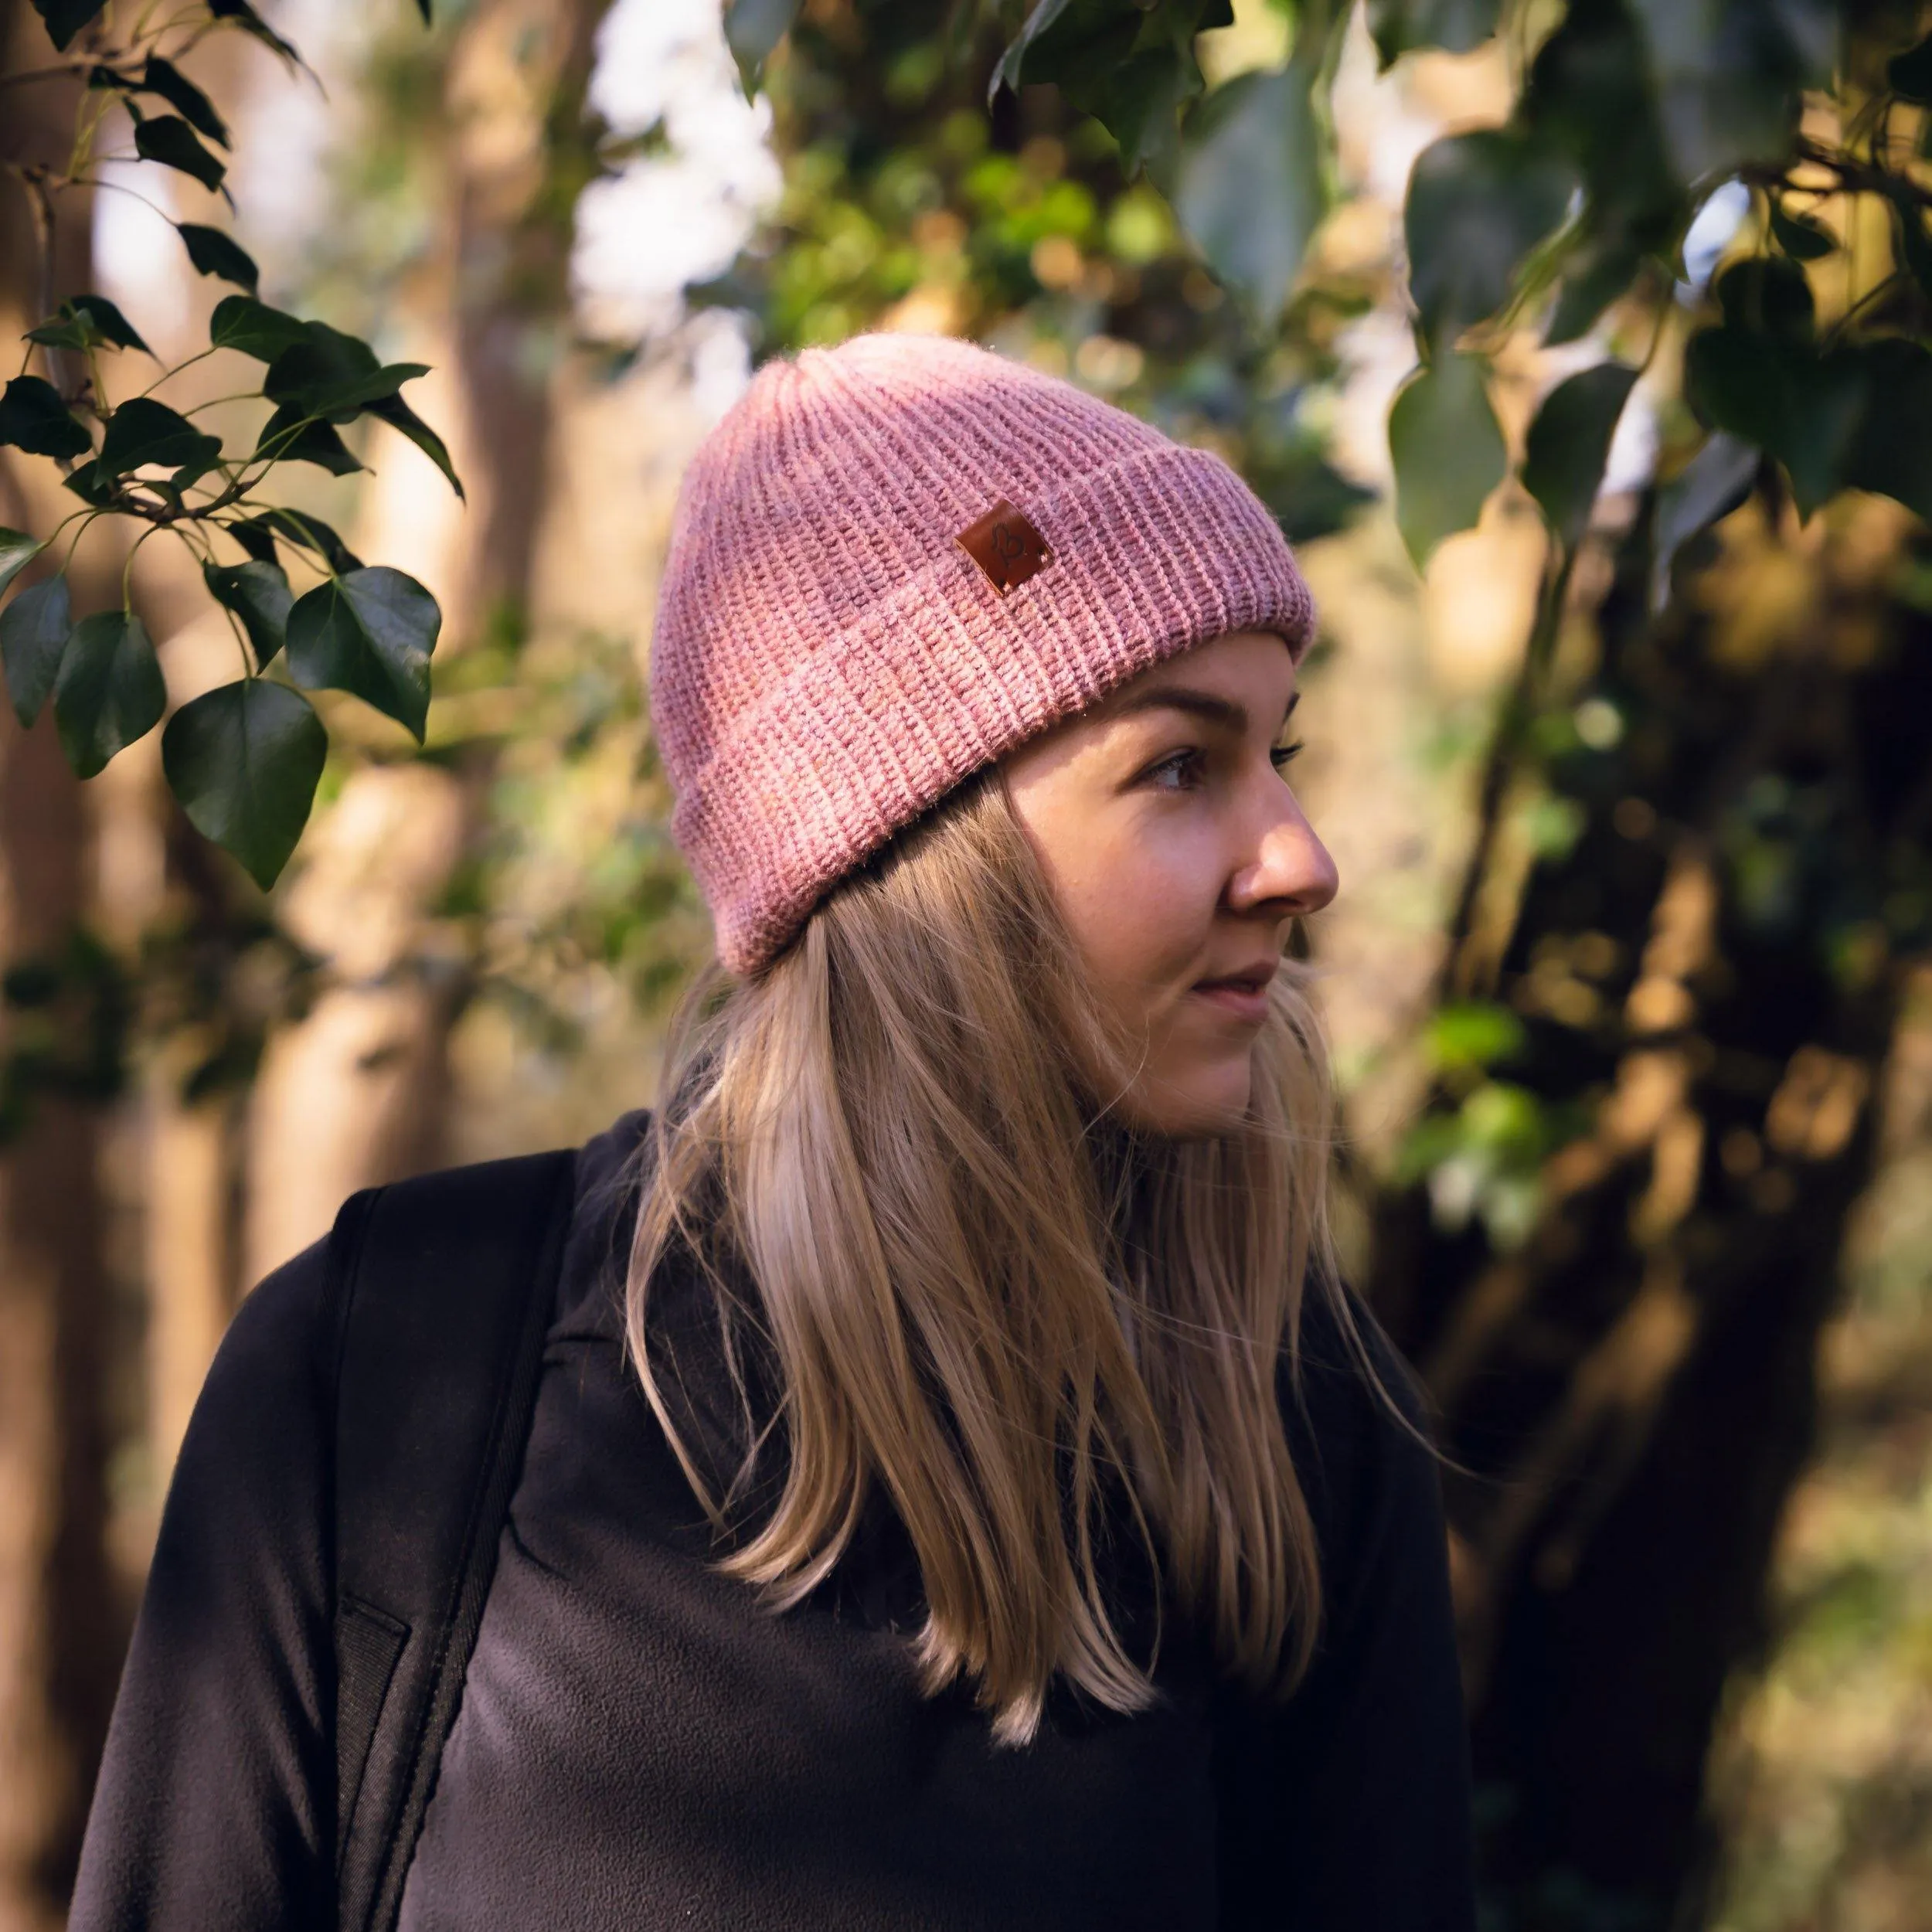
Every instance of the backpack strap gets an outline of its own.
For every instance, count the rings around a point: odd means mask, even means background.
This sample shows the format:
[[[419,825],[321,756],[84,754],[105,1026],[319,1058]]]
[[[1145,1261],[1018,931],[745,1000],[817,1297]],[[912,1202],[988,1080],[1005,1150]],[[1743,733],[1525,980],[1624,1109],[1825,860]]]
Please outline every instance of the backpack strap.
[[[461,1692],[495,1565],[499,1536],[523,1456],[574,1197],[575,1154],[568,1151],[454,1168],[359,1193],[345,1203],[329,1241],[329,1282],[338,1345],[334,1479],[337,1923],[341,1932],[390,1932]]]

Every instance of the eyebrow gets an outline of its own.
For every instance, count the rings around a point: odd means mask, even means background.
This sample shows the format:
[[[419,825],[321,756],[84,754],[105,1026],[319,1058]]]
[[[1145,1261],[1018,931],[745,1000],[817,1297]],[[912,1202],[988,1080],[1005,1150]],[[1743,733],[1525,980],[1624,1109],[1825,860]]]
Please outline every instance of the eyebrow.
[[[1192,715],[1236,735],[1245,735],[1249,726],[1249,713],[1241,703],[1198,688],[1165,685],[1132,693],[1117,702],[1112,715],[1124,717],[1154,709],[1168,709]],[[1298,704],[1301,694],[1298,689],[1291,697],[1284,715],[1284,726]]]

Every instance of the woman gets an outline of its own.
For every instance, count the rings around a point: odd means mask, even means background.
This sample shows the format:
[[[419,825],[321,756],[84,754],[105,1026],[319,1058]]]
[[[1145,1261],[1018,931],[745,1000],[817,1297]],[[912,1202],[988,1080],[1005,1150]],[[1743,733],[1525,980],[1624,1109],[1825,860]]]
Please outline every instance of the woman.
[[[1226,465],[1057,380],[954,341],[876,335],[767,366],[696,457],[679,501],[653,646],[651,700],[681,845],[715,914],[720,961],[685,1003],[658,1113],[628,1117],[585,1148],[524,1458],[399,1909],[403,1927],[1317,1928],[1452,1932],[1472,1925],[1468,1770],[1436,1470],[1400,1362],[1335,1273],[1326,1216],[1328,1095],[1317,1030],[1284,939],[1335,892],[1335,871],[1281,776],[1311,603],[1277,525]],[[76,1928],[327,1927],[336,1921],[325,1268],[315,1249],[261,1284],[226,1340],[181,1456],[83,1856]]]

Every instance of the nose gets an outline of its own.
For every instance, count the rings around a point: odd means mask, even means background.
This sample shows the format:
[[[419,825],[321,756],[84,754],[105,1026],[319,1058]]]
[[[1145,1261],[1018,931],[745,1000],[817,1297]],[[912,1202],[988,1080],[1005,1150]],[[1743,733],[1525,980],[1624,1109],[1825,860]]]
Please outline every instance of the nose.
[[[1265,912],[1274,917],[1305,916],[1320,910],[1333,901],[1338,888],[1338,874],[1334,859],[1287,787],[1277,786],[1267,822],[1261,828],[1246,860],[1230,877],[1226,896],[1230,910],[1249,915]]]

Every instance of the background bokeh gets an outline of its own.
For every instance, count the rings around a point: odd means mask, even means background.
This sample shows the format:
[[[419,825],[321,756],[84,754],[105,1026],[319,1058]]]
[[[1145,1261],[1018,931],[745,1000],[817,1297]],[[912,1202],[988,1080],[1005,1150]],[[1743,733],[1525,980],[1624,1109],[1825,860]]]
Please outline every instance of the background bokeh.
[[[1932,866],[1876,900],[1855,890],[1876,713],[1932,707],[1932,546],[1896,503],[1847,492],[1803,524],[1747,503],[1708,539],[1658,615],[1620,547],[1678,423],[1639,386],[1563,608],[1545,762],[1488,815],[1495,859],[1459,908],[1491,735],[1543,594],[1547,541],[1533,503],[1509,483],[1417,573],[1389,510],[1388,403],[1416,359],[1402,275],[1401,199],[1413,158],[1444,131],[1501,123],[1521,86],[1520,46],[1410,55],[1384,71],[1359,19],[1345,39],[1335,92],[1340,179],[1283,328],[1263,342],[1104,131],[1047,85],[985,100],[1002,41],[940,8],[813,0],[748,104],[709,0],[466,0],[423,26],[394,0],[272,9],[327,90],[228,39],[196,70],[234,125],[235,230],[263,266],[263,295],[433,366],[411,398],[451,442],[468,504],[393,430],[362,424],[363,475],[301,471],[298,502],[433,589],[445,613],[426,746],[351,700],[321,698],[333,743],[314,820],[285,878],[264,896],[169,804],[152,736],[80,787],[49,741],[0,719],[0,1932],[57,1925],[101,1727],[175,1446],[223,1325],[251,1282],[321,1233],[353,1189],[429,1165],[579,1140],[653,1095],[663,1017],[709,942],[705,914],[670,845],[640,675],[674,492],[687,456],[765,355],[878,327],[969,335],[1226,452],[1284,520],[1321,601],[1297,784],[1341,866],[1342,895],[1309,930],[1345,1093],[1349,1264],[1430,1382],[1466,1475],[1451,1481],[1454,1563],[1476,1732],[1488,1927],[1920,1932],[1932,1926],[1932,963],[1923,951]],[[156,213],[225,219],[182,175],[128,163],[67,216],[66,247],[170,361],[193,352],[215,298]],[[177,704],[232,674],[232,643],[194,576],[152,544],[133,577]],[[1516,438],[1536,400],[1614,338],[1616,318],[1568,351],[1499,346],[1497,406]],[[1291,11],[1253,0],[1199,47],[1211,84],[1286,58]],[[1688,314],[1750,212],[1719,192],[1685,250]],[[0,216],[0,335],[35,320],[23,215]],[[1906,772],[1887,849],[1932,837],[1932,785]],[[5,451],[0,522],[28,526],[48,483]],[[26,0],[7,0],[5,60],[31,67],[44,46]]]

